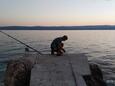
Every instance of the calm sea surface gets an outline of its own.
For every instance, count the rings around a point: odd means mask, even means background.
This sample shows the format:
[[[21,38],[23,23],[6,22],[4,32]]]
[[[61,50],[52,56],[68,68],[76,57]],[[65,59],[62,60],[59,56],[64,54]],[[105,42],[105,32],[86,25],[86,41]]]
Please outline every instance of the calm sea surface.
[[[76,54],[81,53],[85,53],[88,57],[88,59],[90,62],[98,64],[101,68],[103,72],[105,81],[106,80],[108,80],[108,83],[114,83],[115,79],[115,30],[46,30],[42,31],[38,30],[19,30],[21,31],[13,30],[9,30],[11,31],[6,30],[3,32],[5,32],[20,40],[38,50],[45,54],[48,53],[50,53],[50,44],[54,38],[65,35],[69,35],[68,36],[69,39],[65,42],[65,48],[67,52],[65,53],[74,53]],[[1,33],[0,34],[0,81],[1,83],[3,82],[4,72],[6,67],[7,61],[16,55],[23,53],[24,53],[24,49],[26,47]],[[0,85],[1,86],[1,84]]]

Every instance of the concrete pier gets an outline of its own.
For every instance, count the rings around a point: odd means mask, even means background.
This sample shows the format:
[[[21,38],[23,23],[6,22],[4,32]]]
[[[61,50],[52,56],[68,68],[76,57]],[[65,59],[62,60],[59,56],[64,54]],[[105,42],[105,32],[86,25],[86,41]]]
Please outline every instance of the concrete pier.
[[[35,65],[34,66],[31,72],[30,86],[86,86],[86,84],[82,76],[85,75],[89,75],[91,74],[90,71],[88,62],[87,57],[83,54],[71,54],[67,55],[60,56],[50,55],[43,55],[39,56],[39,59],[37,59],[37,64]]]

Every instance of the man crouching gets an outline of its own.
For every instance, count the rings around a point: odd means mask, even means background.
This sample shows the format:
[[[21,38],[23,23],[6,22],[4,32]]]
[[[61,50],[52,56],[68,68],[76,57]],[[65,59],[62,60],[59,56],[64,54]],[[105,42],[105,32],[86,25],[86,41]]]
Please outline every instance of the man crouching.
[[[51,55],[54,55],[54,52],[58,53],[57,54],[57,56],[63,55],[63,54],[65,51],[63,47],[65,45],[61,42],[64,41],[65,41],[69,38],[65,35],[64,36],[56,38],[56,40],[55,38],[51,44]]]

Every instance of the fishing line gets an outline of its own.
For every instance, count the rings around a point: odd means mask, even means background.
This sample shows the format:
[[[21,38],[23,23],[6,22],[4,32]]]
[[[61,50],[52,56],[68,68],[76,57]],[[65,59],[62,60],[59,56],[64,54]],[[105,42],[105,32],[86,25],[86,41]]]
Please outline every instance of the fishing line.
[[[23,42],[12,36],[0,30],[0,32],[9,37],[15,40],[29,48],[33,50],[39,54],[41,55],[43,54],[39,51],[30,46]]]

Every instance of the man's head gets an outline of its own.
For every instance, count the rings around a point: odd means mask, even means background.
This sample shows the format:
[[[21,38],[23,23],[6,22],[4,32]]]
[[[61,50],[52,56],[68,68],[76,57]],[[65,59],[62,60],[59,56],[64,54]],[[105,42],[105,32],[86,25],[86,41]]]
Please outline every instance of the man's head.
[[[67,37],[69,36],[65,35],[62,37],[63,41],[65,41],[69,38]]]

